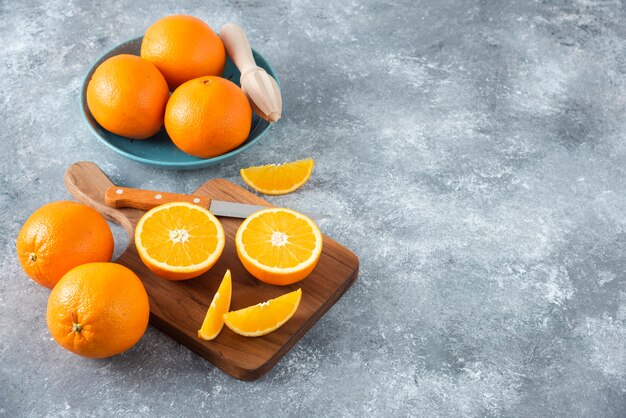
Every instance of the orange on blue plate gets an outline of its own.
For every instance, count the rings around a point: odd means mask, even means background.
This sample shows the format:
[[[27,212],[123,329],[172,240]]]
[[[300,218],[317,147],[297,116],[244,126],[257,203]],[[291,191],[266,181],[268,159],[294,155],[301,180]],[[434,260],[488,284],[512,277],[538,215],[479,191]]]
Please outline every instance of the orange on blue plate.
[[[249,148],[260,139],[270,127],[270,123],[253,114],[252,124],[249,136],[244,143],[237,148],[227,153],[213,158],[203,159],[186,154],[175,146],[168,136],[164,128],[158,133],[152,137],[144,140],[134,140],[116,135],[108,131],[98,124],[89,111],[86,100],[86,91],[88,83],[93,73],[98,66],[107,59],[117,54],[128,54],[139,55],[142,36],[128,41],[119,45],[108,52],[95,62],[84,79],[81,91],[81,106],[84,119],[95,135],[102,143],[114,151],[133,160],[150,165],[170,169],[194,169],[206,167],[223,161]],[[240,72],[227,55],[225,71],[221,76],[240,85]],[[268,73],[277,80],[277,76],[268,62],[257,52],[253,49],[253,56],[258,66],[265,69]]]

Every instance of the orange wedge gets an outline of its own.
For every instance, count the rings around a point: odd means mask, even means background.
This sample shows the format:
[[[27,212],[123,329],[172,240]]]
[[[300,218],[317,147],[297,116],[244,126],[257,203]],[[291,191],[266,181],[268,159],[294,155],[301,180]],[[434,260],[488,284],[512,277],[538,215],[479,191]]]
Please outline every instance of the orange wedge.
[[[264,194],[275,195],[280,195],[292,192],[299,188],[307,182],[313,172],[314,164],[314,160],[310,158],[302,160],[280,164],[273,164],[261,166],[257,166],[241,169],[240,173],[245,183],[253,189]]]
[[[210,305],[200,330],[198,332],[198,337],[205,340],[214,340],[221,331],[224,324],[223,315],[229,311],[232,292],[232,283],[230,270],[227,270],[221,283]]]
[[[157,275],[170,280],[184,280],[199,276],[210,269],[220,257],[225,245],[225,235],[221,223],[208,210],[197,205],[181,202],[174,202],[158,206],[145,213],[138,223],[135,232],[135,244],[141,259],[150,270]]]
[[[311,273],[318,261],[322,250],[322,235],[316,224],[308,217],[292,210],[281,208],[270,208],[253,213],[240,225],[235,238],[237,252],[240,260],[249,273],[258,279],[267,283],[279,285],[291,284],[303,279]]]
[[[273,332],[289,320],[294,315],[298,308],[302,294],[301,288],[297,290],[259,304],[235,311],[229,312],[223,315],[224,323],[234,332],[242,336],[253,337],[262,336]]]

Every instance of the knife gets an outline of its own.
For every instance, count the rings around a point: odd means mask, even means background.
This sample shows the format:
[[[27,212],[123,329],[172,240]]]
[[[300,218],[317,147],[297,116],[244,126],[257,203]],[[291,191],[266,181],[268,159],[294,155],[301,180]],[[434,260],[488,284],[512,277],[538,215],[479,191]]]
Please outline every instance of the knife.
[[[255,205],[215,200],[207,196],[191,195],[173,193],[138,189],[115,186],[110,186],[105,193],[105,202],[108,206],[118,208],[134,208],[144,210],[149,210],[162,204],[173,202],[185,202],[198,205],[207,209],[216,216],[226,217],[245,218],[257,211],[268,208],[268,206]],[[314,214],[307,214],[312,220],[318,221],[325,217]]]

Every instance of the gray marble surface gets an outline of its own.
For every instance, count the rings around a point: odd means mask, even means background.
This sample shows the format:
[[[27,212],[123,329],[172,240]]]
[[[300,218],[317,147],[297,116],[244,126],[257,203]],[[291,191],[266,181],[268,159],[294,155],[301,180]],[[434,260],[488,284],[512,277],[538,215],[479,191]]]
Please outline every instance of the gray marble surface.
[[[283,1],[51,1],[0,1],[0,153],[0,230],[0,416],[191,416],[198,413],[222,416],[626,416],[626,34],[624,2],[606,0],[550,1]],[[49,336],[44,318],[48,291],[28,279],[18,265],[14,248],[16,233],[29,214],[45,202],[69,198],[61,181],[65,169],[77,160],[95,160],[114,180],[131,186],[191,192],[207,178],[223,177],[241,185],[239,167],[314,156],[317,165],[311,181],[296,194],[268,199],[275,204],[332,214],[321,229],[359,254],[362,269],[357,283],[267,376],[253,383],[236,381],[150,326],[136,347],[117,357],[97,361],[80,358],[61,349]],[[112,46],[142,33],[155,19],[175,12],[197,15],[216,28],[232,20],[244,25],[253,44],[276,68],[284,91],[284,117],[257,146],[220,166],[189,172],[162,171],[131,162],[99,144],[81,119],[78,96],[82,78],[93,61]],[[116,227],[117,253],[127,241]]]

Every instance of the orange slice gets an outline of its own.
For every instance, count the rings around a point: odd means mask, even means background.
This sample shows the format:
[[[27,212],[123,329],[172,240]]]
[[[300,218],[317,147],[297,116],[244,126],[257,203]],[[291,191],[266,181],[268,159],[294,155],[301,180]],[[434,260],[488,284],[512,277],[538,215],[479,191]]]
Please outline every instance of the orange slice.
[[[242,336],[253,337],[262,336],[271,333],[280,327],[285,323],[294,315],[298,308],[302,294],[301,288],[297,290],[259,304],[235,311],[229,312],[223,315],[224,323],[234,332]]]
[[[199,276],[210,269],[220,257],[225,245],[225,235],[221,223],[208,210],[197,205],[181,202],[174,202],[158,206],[145,213],[138,223],[135,232],[135,244],[141,259],[150,270],[157,275],[170,280],[184,280]]]
[[[240,173],[245,183],[253,189],[264,194],[275,195],[280,195],[292,192],[299,188],[307,182],[311,175],[314,167],[314,160],[310,158],[302,160],[280,164],[273,164],[261,166],[257,166],[241,169]]]
[[[217,291],[212,300],[200,330],[198,332],[198,337],[205,340],[213,340],[222,330],[224,324],[223,315],[228,312],[230,306],[232,291],[232,283],[230,270],[227,270],[221,283]]]
[[[236,235],[236,248],[240,260],[249,273],[258,279],[267,283],[279,285],[291,284],[303,279],[311,273],[318,261],[322,250],[322,235],[316,224],[308,217],[292,210],[281,208],[270,208],[253,213],[240,226]]]

